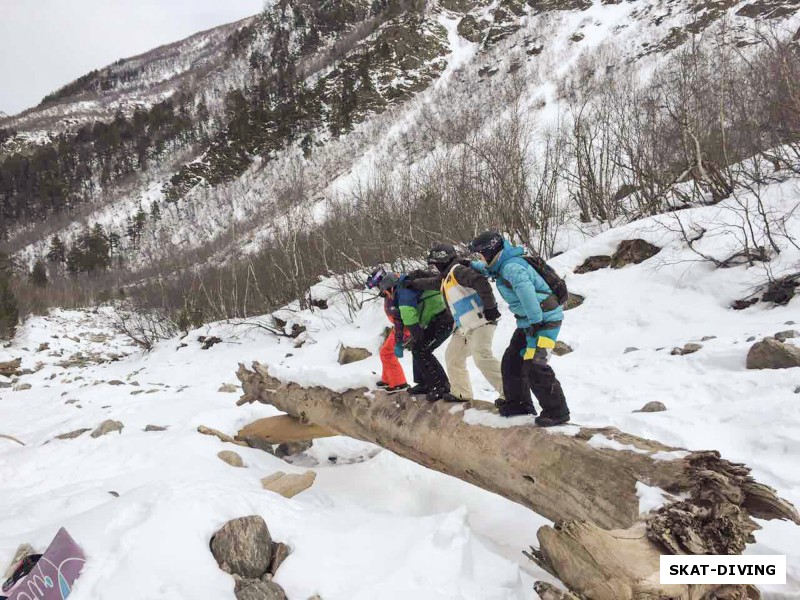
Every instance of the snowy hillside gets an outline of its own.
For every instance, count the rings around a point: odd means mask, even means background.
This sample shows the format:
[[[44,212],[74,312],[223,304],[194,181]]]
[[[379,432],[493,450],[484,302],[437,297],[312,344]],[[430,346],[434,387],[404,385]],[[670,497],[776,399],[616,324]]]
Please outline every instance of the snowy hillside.
[[[217,391],[224,384],[234,383],[237,364],[259,360],[281,379],[341,389],[374,385],[380,366],[376,353],[386,321],[380,303],[356,293],[363,306],[352,315],[336,281],[325,280],[311,290],[312,298],[326,301],[327,309],[302,310],[295,303],[275,315],[307,328],[298,338],[276,336],[262,326],[274,327],[271,316],[205,326],[182,339],[169,339],[145,355],[107,326],[108,310],[78,312],[58,311],[28,321],[0,359],[19,357],[31,373],[0,381],[0,433],[24,441],[24,447],[0,436],[0,565],[8,561],[19,543],[45,546],[59,527],[66,526],[87,552],[88,563],[72,597],[76,600],[124,599],[233,598],[234,580],[219,569],[209,550],[209,538],[226,520],[252,514],[263,516],[274,538],[293,548],[274,578],[292,600],[306,600],[316,594],[325,600],[384,599],[534,599],[533,580],[553,580],[522,556],[544,520],[521,506],[457,480],[426,469],[372,445],[342,437],[318,439],[310,449],[285,461],[263,451],[228,444],[196,431],[201,424],[232,435],[249,422],[277,413],[273,407],[257,404],[236,407],[237,395]],[[706,232],[689,247],[673,214],[640,220],[587,239],[551,261],[584,303],[567,312],[561,337],[574,351],[552,359],[570,404],[574,425],[610,427],[688,449],[714,449],[753,468],[754,476],[800,506],[800,476],[796,467],[800,426],[800,369],[747,370],[746,355],[754,342],[783,331],[786,345],[797,344],[798,299],[778,307],[762,300],[743,310],[731,310],[734,301],[762,295],[765,262],[720,268],[697,253],[722,261],[738,250],[742,206],[733,201],[677,212],[684,230]],[[775,238],[780,251],[768,265],[776,278],[795,271],[800,262],[797,178],[789,178],[765,188],[759,198],[784,228]],[[787,555],[788,584],[762,588],[765,598],[797,598],[800,593],[800,535],[795,524],[765,521],[748,553]],[[575,273],[588,257],[613,254],[623,240],[644,239],[661,250],[639,264]],[[318,474],[313,487],[290,500],[262,489],[259,480],[275,471],[302,472],[309,468]],[[370,349],[373,357],[342,367],[335,362],[339,344]],[[494,352],[501,354],[515,325],[504,305]],[[124,429],[94,439],[89,432],[108,419],[122,422]],[[243,458],[244,468],[233,468],[216,457],[221,450],[233,450]],[[473,368],[478,398],[492,400],[495,394]],[[664,403],[664,412],[637,412],[652,400]],[[218,336],[222,341],[202,350],[198,336]],[[672,353],[688,343],[699,343],[692,353]],[[55,437],[81,429],[88,431],[72,440]],[[649,510],[652,497],[642,496],[640,508]],[[505,424],[526,423],[528,417],[516,417]],[[553,433],[569,435],[573,424]],[[164,427],[164,431],[145,431],[148,425]]]

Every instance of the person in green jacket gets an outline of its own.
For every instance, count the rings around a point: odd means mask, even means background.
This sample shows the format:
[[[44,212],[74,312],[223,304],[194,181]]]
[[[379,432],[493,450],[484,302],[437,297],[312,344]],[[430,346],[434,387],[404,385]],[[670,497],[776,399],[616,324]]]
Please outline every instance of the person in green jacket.
[[[418,291],[405,284],[415,273],[401,277],[397,285],[395,300],[404,326],[410,330],[412,341],[413,375],[416,385],[409,389],[409,393],[417,395],[426,394],[429,401],[441,400],[457,402],[461,401],[450,393],[450,383],[444,368],[434,355],[434,351],[448,339],[453,331],[454,325],[441,292],[437,290]],[[395,354],[400,358],[403,354],[403,347],[401,342],[395,344]],[[431,274],[423,273],[426,277]]]

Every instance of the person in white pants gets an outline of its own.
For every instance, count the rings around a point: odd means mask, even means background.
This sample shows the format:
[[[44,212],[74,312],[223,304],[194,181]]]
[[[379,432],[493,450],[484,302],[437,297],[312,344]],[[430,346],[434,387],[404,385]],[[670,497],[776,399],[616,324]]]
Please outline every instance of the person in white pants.
[[[441,289],[455,323],[455,331],[446,349],[445,360],[452,395],[465,402],[474,399],[472,386],[466,364],[468,357],[472,356],[477,367],[499,394],[498,400],[502,402],[504,398],[501,367],[500,361],[493,355],[492,344],[500,315],[491,285],[485,276],[471,267],[468,260],[459,261],[455,247],[449,244],[437,244],[428,254],[428,264],[436,268],[441,275],[428,278],[418,278],[408,283],[417,290]]]

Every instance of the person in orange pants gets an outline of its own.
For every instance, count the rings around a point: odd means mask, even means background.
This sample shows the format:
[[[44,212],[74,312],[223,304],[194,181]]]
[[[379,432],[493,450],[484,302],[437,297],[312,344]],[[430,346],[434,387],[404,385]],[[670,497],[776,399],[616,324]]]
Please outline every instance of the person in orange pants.
[[[410,336],[410,332],[404,326],[397,306],[394,300],[395,287],[399,280],[399,276],[394,273],[388,273],[381,266],[372,272],[367,280],[367,289],[378,289],[379,293],[384,299],[384,309],[393,329],[389,334],[381,347],[379,354],[382,365],[382,376],[376,385],[383,388],[389,393],[399,392],[409,387],[401,364],[398,359],[402,354],[402,345]]]

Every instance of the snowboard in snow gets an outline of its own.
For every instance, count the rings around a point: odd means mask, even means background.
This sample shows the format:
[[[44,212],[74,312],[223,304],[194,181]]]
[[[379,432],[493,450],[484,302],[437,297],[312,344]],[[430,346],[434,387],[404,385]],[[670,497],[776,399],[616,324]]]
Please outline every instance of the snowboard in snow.
[[[64,600],[69,597],[73,586],[80,574],[85,562],[85,554],[63,527],[58,532],[48,548],[31,571],[14,585],[6,594],[9,600]]]

